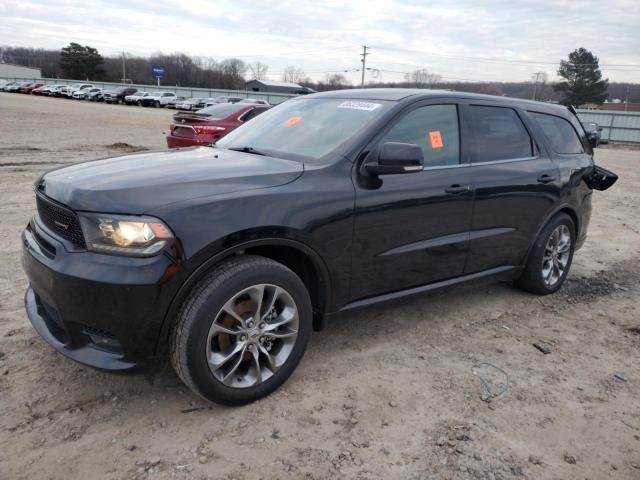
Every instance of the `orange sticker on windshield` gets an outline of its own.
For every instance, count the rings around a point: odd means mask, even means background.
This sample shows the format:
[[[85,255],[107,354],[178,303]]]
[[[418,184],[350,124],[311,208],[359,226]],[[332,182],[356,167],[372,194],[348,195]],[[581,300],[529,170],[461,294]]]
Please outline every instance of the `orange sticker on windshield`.
[[[441,148],[443,147],[443,143],[441,133],[440,131],[432,131],[430,132],[429,133],[429,137],[432,149],[436,149]]]
[[[284,122],[286,126],[292,126],[296,125],[301,122],[302,117],[298,116],[290,117],[290,118]]]

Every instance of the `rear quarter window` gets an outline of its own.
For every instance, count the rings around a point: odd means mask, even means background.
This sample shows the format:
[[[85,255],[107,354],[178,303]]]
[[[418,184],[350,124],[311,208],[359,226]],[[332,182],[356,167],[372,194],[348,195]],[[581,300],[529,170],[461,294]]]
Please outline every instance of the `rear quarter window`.
[[[507,160],[528,158],[533,156],[533,150],[531,138],[516,111],[510,108],[503,107],[471,105],[471,112],[475,139],[474,162],[478,163]]]
[[[529,114],[541,129],[548,141],[553,151],[559,154],[577,154],[584,153],[584,149],[577,133],[572,124],[566,119],[553,115],[536,112],[529,112]]]

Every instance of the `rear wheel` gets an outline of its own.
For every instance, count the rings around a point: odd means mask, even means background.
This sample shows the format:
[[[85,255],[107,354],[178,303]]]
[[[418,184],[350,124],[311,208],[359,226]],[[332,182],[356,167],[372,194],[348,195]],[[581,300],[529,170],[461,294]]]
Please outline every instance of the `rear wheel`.
[[[221,264],[204,279],[185,302],[171,337],[171,360],[175,370],[184,383],[202,397],[226,405],[239,405],[249,403],[270,394],[288,379],[303,356],[312,327],[312,309],[309,295],[301,279],[285,266],[269,259],[255,256],[238,256]]]
[[[569,271],[571,265],[575,247],[575,239],[576,235],[574,222],[567,214],[561,213],[550,220],[541,232],[532,249],[521,277],[516,281],[516,285],[521,289],[535,293],[544,295],[556,292],[562,285]]]

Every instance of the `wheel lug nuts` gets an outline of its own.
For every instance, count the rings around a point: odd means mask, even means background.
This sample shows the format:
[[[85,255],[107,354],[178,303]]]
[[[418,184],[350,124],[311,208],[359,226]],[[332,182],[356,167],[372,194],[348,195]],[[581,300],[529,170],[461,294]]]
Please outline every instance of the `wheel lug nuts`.
[[[264,329],[266,326],[266,325],[264,322],[260,324],[259,327],[260,329]]]
[[[247,337],[245,335],[241,335],[240,337],[240,341],[245,341]]]
[[[251,320],[250,323],[249,321],[247,325],[250,329],[251,328],[255,325],[254,324]]]

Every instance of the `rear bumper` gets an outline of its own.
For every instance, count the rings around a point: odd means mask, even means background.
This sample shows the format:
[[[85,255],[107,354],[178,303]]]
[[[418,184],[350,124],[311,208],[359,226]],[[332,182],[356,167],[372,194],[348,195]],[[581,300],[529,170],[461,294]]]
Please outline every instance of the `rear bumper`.
[[[201,135],[193,137],[180,137],[169,135],[168,134],[166,138],[167,142],[168,148],[176,148],[198,146],[205,146],[210,144],[212,140],[212,136]]]
[[[90,252],[69,252],[34,219],[22,234],[23,246],[22,263],[30,284],[25,296],[25,308],[31,322],[36,330],[55,350],[76,361],[98,368],[116,371],[129,370],[149,363],[154,357],[164,316],[175,293],[175,265],[168,255],[143,259],[103,255]]]

